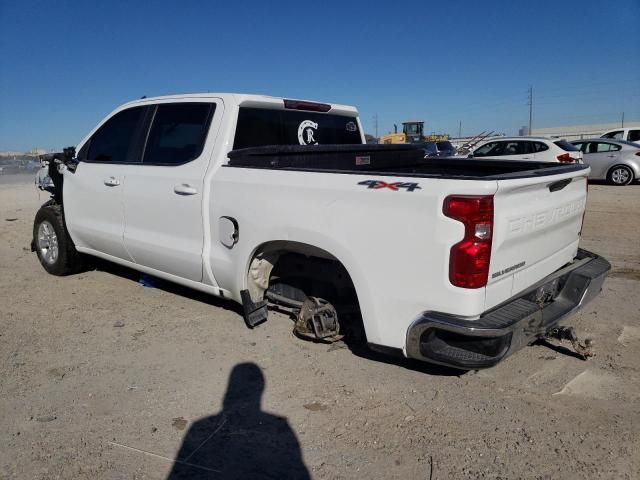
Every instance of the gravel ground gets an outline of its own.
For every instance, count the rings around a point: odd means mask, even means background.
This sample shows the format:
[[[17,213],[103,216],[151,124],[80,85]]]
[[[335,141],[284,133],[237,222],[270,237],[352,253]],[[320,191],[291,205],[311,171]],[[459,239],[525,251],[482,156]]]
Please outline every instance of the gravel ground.
[[[248,331],[235,305],[176,287],[144,288],[133,271],[107,266],[63,279],[46,274],[29,248],[34,212],[47,199],[23,182],[0,182],[0,478],[63,479],[221,478],[400,478],[407,479],[494,478],[633,479],[640,470],[640,259],[640,184],[621,188],[591,184],[582,245],[607,257],[614,267],[601,295],[568,322],[595,340],[597,356],[585,362],[543,345],[530,346],[492,369],[464,373],[353,351],[339,344],[331,346],[304,342],[291,335],[292,322],[284,315],[272,314],[267,324]]]

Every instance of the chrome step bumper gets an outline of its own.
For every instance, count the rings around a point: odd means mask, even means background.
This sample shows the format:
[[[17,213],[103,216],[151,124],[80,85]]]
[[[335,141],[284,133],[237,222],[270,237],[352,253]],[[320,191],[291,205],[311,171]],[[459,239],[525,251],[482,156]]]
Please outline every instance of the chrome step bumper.
[[[580,248],[574,262],[548,276],[530,288],[484,314],[478,320],[470,320],[432,311],[425,312],[409,327],[405,349],[408,357],[462,369],[475,369],[491,367],[512,353],[542,337],[562,320],[576,311],[598,295],[611,266],[605,259]],[[554,289],[553,300],[542,302],[538,293],[545,289]]]

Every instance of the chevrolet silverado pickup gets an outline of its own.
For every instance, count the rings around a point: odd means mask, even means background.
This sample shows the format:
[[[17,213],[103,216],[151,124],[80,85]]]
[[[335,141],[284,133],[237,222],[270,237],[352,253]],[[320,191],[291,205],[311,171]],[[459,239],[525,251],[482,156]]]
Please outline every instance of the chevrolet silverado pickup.
[[[52,198],[36,213],[32,244],[44,269],[55,276],[77,272],[87,256],[99,257],[157,277],[237,302],[249,328],[266,321],[269,308],[290,309],[298,336],[328,341],[359,330],[371,349],[400,352],[407,357],[463,369],[490,368],[505,357],[540,338],[599,293],[610,267],[606,260],[579,247],[587,190],[588,165],[475,159],[425,158],[422,149],[409,145],[366,145],[357,110],[348,106],[243,94],[195,94],[139,99],[116,108],[74,148],[48,159]]]

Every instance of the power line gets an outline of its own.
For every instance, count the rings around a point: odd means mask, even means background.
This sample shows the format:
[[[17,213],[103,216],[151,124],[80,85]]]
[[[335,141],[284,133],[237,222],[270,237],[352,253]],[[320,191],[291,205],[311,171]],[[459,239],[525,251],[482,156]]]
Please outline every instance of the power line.
[[[593,87],[599,87],[601,86],[606,87],[610,90],[612,86],[616,86],[620,84],[631,84],[636,85],[640,83],[640,79],[624,78],[618,78],[620,79],[609,80],[611,81],[593,83],[589,84],[573,85],[564,85],[557,87],[545,88],[541,89],[545,92],[555,92],[572,91],[583,89],[589,89]]]

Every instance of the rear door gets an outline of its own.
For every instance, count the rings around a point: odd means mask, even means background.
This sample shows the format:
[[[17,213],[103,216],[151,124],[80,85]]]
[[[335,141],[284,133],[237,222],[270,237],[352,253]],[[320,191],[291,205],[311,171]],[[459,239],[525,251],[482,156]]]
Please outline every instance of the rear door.
[[[504,141],[503,144],[504,144],[502,153],[500,157],[505,160],[530,160],[532,155],[526,153],[527,146],[527,142],[523,141],[509,140],[511,141]]]
[[[178,103],[161,103],[152,107],[153,115],[145,146],[142,163],[128,168],[123,202],[125,215],[124,244],[134,260],[138,264],[193,281],[202,281],[204,233],[203,210],[204,178],[208,168],[223,111],[222,101],[193,101]]]
[[[604,179],[610,167],[619,161],[621,157],[621,146],[603,141],[593,141],[587,143],[583,151],[583,159],[584,163],[590,166],[592,170],[590,178]]]
[[[79,151],[78,156],[79,163],[75,172],[66,172],[64,184],[64,203],[67,226],[76,245],[129,261],[131,258],[124,247],[123,239],[124,223],[123,191],[126,181],[126,175],[130,166],[140,162],[142,146],[144,139],[143,133],[148,116],[148,107],[141,106],[122,110],[104,122]]]
[[[498,180],[498,189],[494,197],[494,228],[489,279],[489,284],[501,281],[509,281],[508,288],[514,294],[528,287],[573,259],[577,249],[586,200],[586,170],[550,176],[538,176],[530,178]]]

